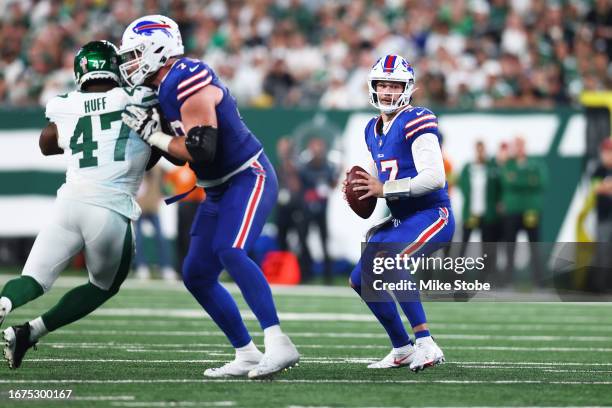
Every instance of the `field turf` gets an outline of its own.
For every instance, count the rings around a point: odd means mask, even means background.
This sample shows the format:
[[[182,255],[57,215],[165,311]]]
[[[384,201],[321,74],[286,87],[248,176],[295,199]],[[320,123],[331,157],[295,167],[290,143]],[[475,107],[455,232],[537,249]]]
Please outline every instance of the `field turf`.
[[[19,370],[9,370],[5,363],[0,369],[0,407],[35,407],[386,407],[414,406],[427,407],[473,406],[482,407],[517,406],[612,406],[612,304],[526,303],[425,303],[433,334],[447,355],[447,364],[415,374],[406,369],[368,370],[365,364],[386,355],[390,346],[382,328],[372,318],[366,306],[347,288],[300,287],[291,289],[275,288],[275,296],[285,331],[290,334],[302,354],[300,366],[279,375],[273,381],[211,380],[203,378],[203,370],[232,358],[233,354],[224,337],[180,284],[170,285],[159,282],[143,283],[128,280],[119,294],[91,316],[45,337],[36,351],[31,349]],[[70,286],[82,283],[84,279],[62,278],[49,294],[13,312],[3,327],[29,320],[53,305]],[[10,390],[73,390],[70,400],[10,400]],[[262,345],[262,335],[253,316],[244,312],[257,345]],[[239,296],[241,311],[248,309]],[[0,284],[10,277],[3,274]]]

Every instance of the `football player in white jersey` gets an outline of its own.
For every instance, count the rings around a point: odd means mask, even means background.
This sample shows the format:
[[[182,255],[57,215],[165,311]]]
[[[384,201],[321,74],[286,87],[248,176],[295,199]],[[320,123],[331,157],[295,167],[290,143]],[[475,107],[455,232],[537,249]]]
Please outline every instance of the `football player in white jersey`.
[[[78,90],[52,99],[46,106],[46,115],[50,122],[40,134],[40,148],[44,155],[63,154],[67,161],[66,181],[58,191],[55,207],[49,223],[38,235],[20,277],[7,282],[0,294],[0,325],[10,311],[40,296],[49,290],[60,273],[77,253],[84,249],[89,279],[88,283],[68,291],[53,308],[30,322],[7,328],[3,333],[5,343],[4,354],[11,368],[18,368],[27,350],[36,344],[40,337],[87,315],[117,293],[129,270],[133,252],[133,244],[131,222],[140,217],[140,209],[134,198],[148,163],[153,160],[150,146],[121,122],[121,114],[127,104],[152,104],[156,102],[155,94],[147,88],[141,87],[131,90],[119,87],[121,82],[115,45],[105,41],[94,41],[85,45],[75,56],[74,69]]]

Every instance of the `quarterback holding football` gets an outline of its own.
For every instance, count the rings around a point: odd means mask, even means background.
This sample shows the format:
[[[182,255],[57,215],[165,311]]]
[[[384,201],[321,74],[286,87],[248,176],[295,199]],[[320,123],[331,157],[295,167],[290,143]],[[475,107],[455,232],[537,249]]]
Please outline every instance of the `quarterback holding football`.
[[[412,66],[399,55],[387,55],[376,62],[368,76],[370,103],[381,113],[369,121],[365,129],[365,142],[375,164],[377,175],[372,175],[358,169],[352,172],[344,183],[344,190],[349,202],[356,200],[370,200],[374,197],[385,199],[391,214],[385,221],[373,227],[367,235],[367,243],[410,243],[401,251],[402,255],[416,257],[425,254],[427,243],[437,243],[450,242],[454,232],[454,220],[448,193],[436,116],[428,109],[411,105],[411,98],[415,88],[415,75]],[[391,368],[409,365],[411,370],[418,371],[444,361],[444,355],[430,335],[423,306],[418,298],[399,302],[410,323],[416,338],[414,345],[404,327],[393,297],[387,294],[383,301],[365,301],[388,334],[393,347],[390,353],[380,361],[370,364],[368,368]],[[362,259],[350,275],[350,284],[362,298]],[[369,216],[371,206],[365,206],[368,211],[362,217]]]

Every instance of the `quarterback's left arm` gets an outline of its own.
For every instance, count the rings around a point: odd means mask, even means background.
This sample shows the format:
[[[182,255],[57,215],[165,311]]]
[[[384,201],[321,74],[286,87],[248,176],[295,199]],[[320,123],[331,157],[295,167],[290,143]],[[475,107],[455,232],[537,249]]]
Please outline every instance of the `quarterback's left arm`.
[[[50,122],[41,132],[39,139],[39,146],[42,153],[44,156],[62,154],[65,152],[58,146],[58,132],[56,124],[54,122]]]
[[[412,153],[417,174],[415,177],[399,179],[385,182],[383,186],[383,193],[384,197],[416,197],[424,195],[443,188],[446,181],[443,159],[441,149],[436,135],[432,133],[427,133],[419,136],[412,144]]]

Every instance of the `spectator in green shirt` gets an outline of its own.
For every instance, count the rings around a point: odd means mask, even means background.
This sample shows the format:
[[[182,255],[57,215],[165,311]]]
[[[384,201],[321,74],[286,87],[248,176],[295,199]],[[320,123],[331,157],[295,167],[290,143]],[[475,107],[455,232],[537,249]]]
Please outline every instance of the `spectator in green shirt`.
[[[499,220],[497,209],[500,196],[499,169],[495,161],[487,159],[485,146],[482,141],[478,141],[475,146],[476,154],[476,160],[463,166],[459,179],[459,187],[464,199],[462,214],[463,220],[463,242],[468,242],[474,229],[480,229],[483,242],[495,242],[500,240],[499,228],[497,224]]]
[[[514,142],[514,157],[507,161],[501,170],[502,201],[504,241],[509,242],[516,242],[519,231],[523,230],[527,233],[529,242],[534,243],[540,241],[540,228],[541,222],[543,193],[547,184],[547,170],[542,160],[527,156],[525,142],[522,137],[517,137]],[[541,285],[541,278],[542,266],[536,246],[531,246],[531,252],[533,279],[537,285]],[[510,278],[514,267],[514,245],[509,253],[505,278]]]
[[[461,256],[465,255],[467,245],[474,230],[481,230],[481,240],[485,245],[484,251],[488,256],[488,261],[485,273],[494,269],[497,263],[496,248],[493,252],[486,243],[501,241],[502,233],[498,208],[500,197],[500,170],[496,159],[487,159],[485,144],[481,141],[477,141],[475,148],[475,160],[464,166],[459,177],[458,186],[464,199],[462,211],[462,218],[463,222],[462,235]]]

